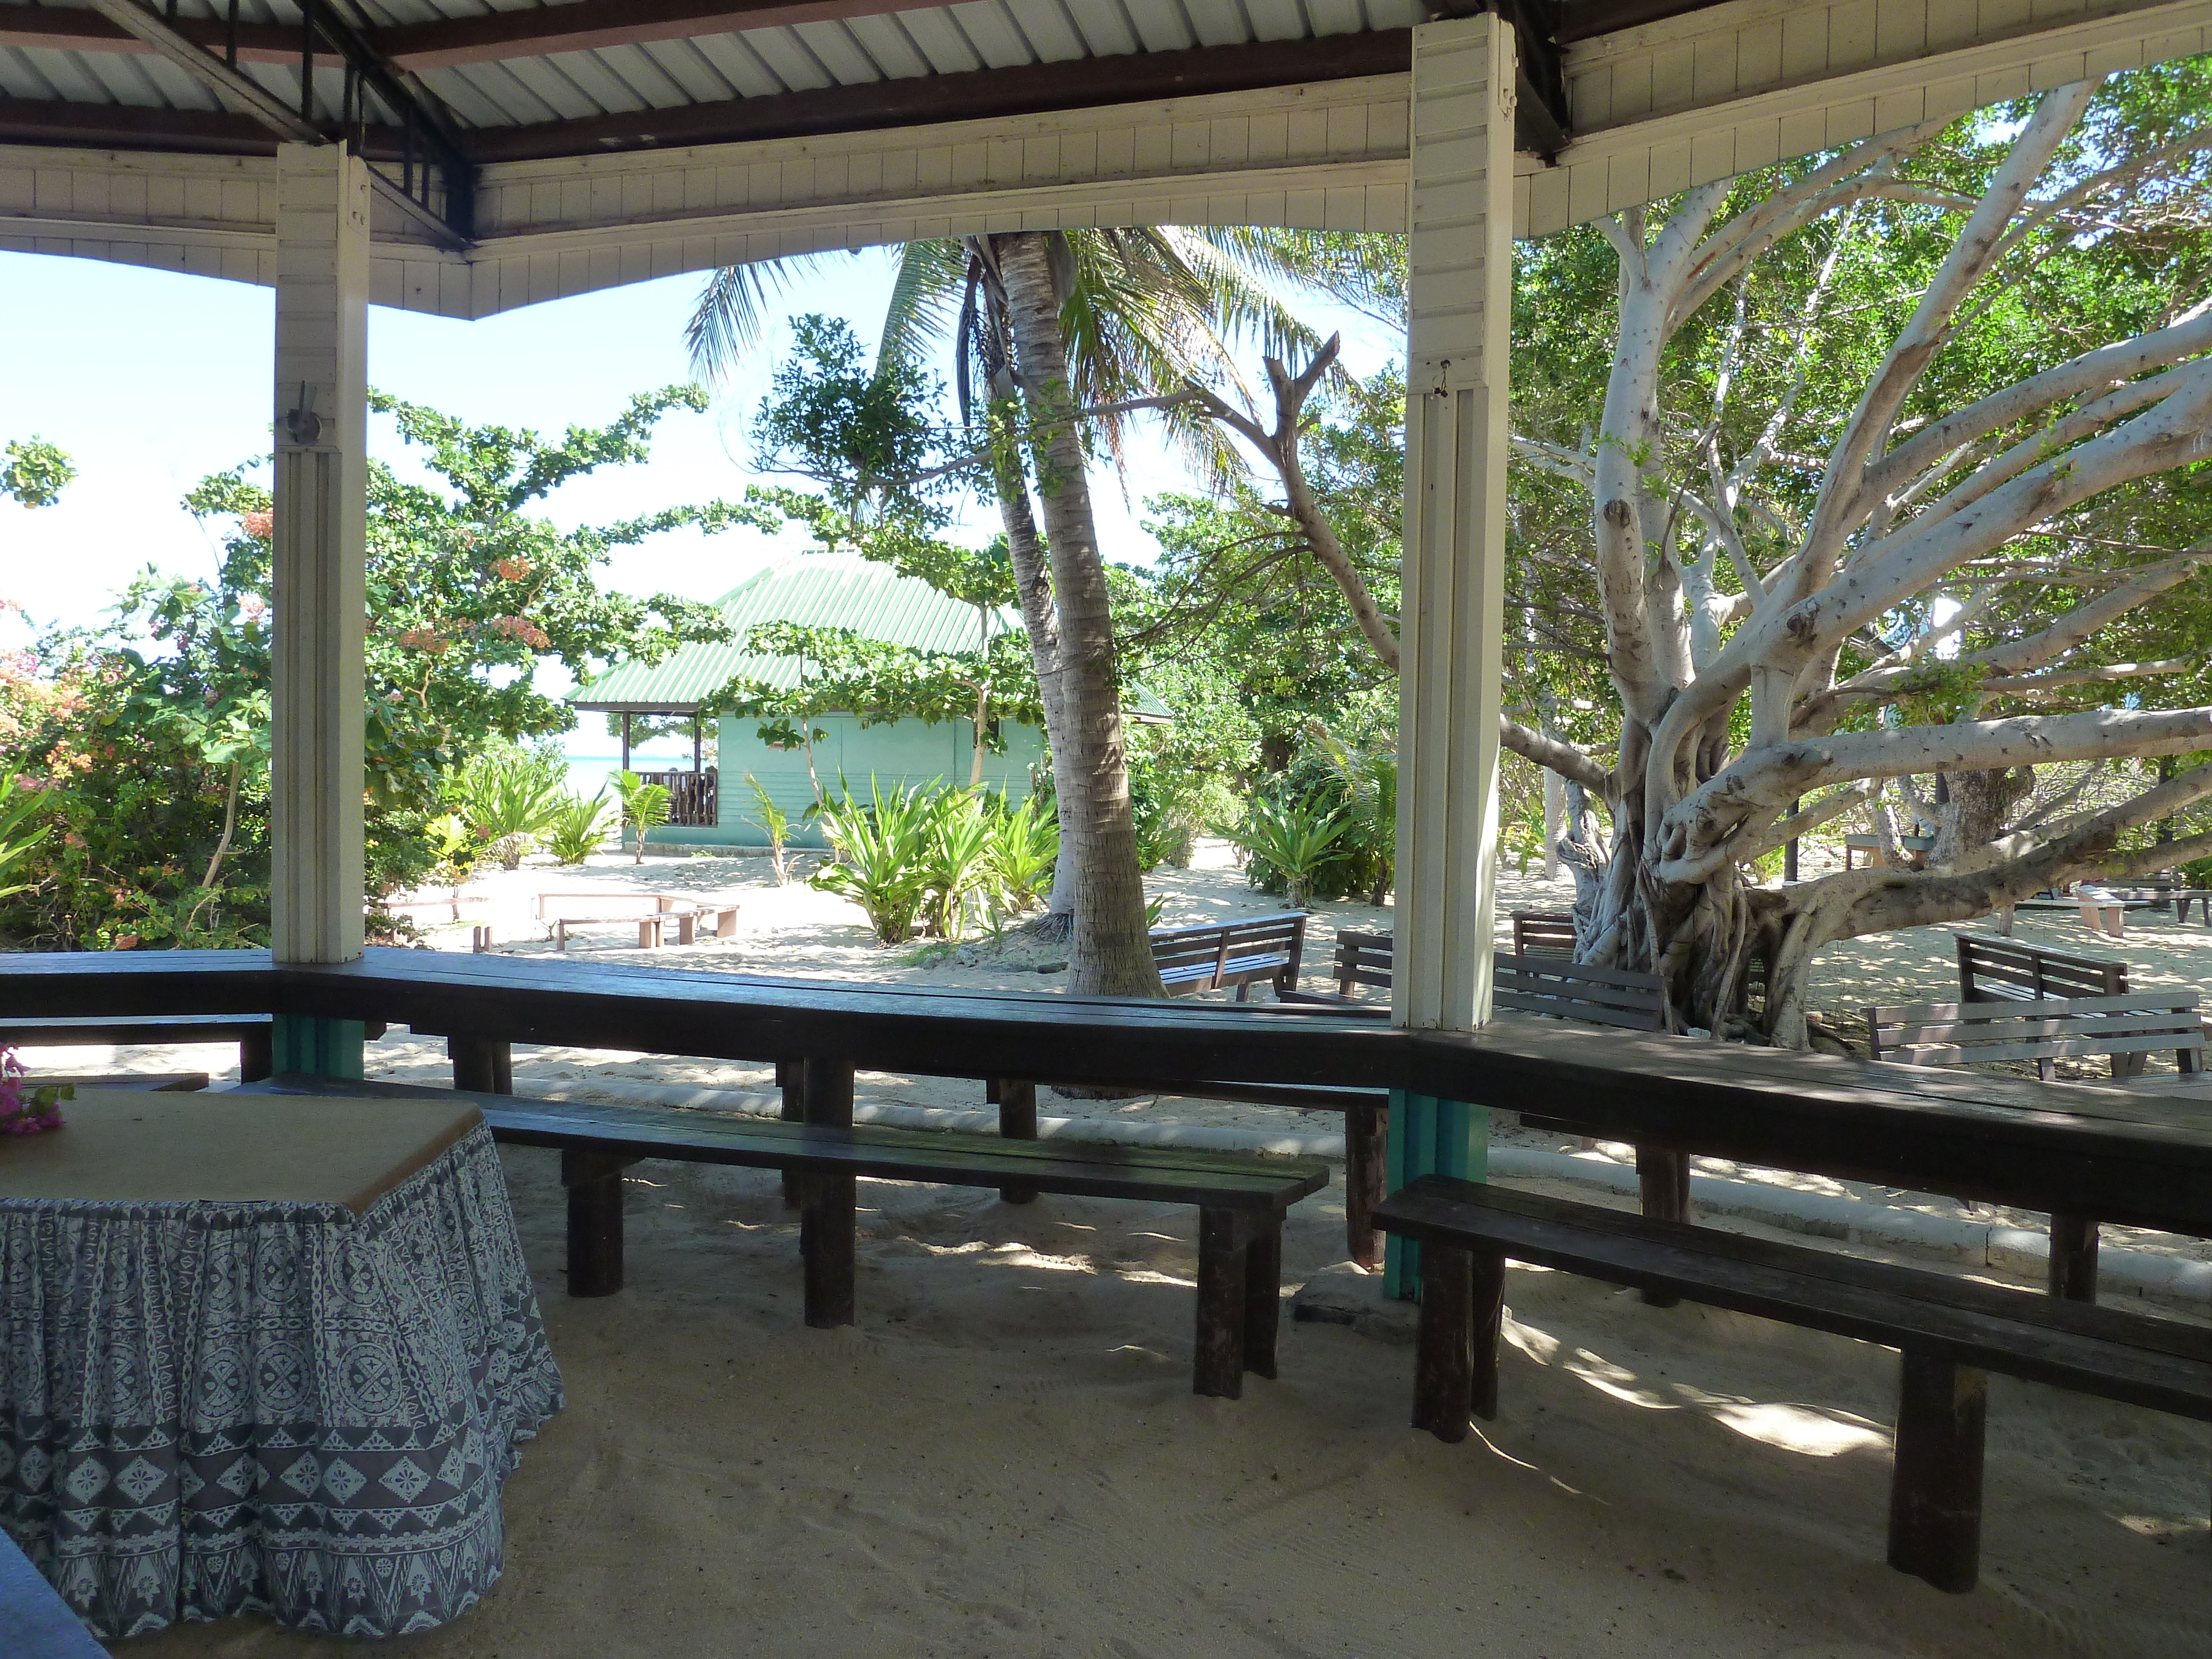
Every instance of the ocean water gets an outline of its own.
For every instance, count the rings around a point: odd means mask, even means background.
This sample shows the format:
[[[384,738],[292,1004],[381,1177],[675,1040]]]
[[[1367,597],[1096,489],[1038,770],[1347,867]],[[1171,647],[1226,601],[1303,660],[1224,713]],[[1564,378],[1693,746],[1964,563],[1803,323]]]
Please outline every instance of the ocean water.
[[[603,753],[567,753],[568,786],[572,793],[588,797],[605,787],[611,800],[614,797],[610,778],[622,765],[618,750],[610,749]],[[631,769],[641,772],[691,769],[692,758],[688,744],[681,751],[633,750]]]

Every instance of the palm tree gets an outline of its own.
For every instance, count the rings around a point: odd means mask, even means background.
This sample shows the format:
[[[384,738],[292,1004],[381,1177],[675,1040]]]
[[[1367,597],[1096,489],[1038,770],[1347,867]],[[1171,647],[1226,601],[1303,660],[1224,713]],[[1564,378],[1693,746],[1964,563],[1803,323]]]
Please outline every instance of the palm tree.
[[[987,432],[988,464],[1036,663],[1059,799],[1063,847],[1048,915],[1065,918],[1073,933],[1070,990],[1080,994],[1162,995],[1147,933],[1130,797],[1110,606],[1087,482],[1091,451],[1101,442],[1119,465],[1125,420],[1141,407],[1158,410],[1201,473],[1218,477],[1236,464],[1213,423],[1187,393],[1193,383],[1234,377],[1224,336],[1256,333],[1274,350],[1313,339],[1250,276],[1248,262],[1227,240],[1178,228],[1012,233],[906,244],[884,330],[883,353],[909,354],[950,334],[963,418]],[[726,269],[711,278],[687,331],[696,368],[706,377],[722,372],[757,334],[767,297],[793,277],[795,263]]]

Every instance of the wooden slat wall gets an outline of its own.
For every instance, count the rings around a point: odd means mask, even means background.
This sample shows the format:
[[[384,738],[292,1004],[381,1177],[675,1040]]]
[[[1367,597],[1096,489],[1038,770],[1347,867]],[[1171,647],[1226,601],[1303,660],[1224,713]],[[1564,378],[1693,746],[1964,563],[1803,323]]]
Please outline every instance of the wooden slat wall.
[[[554,298],[744,260],[984,229],[1209,222],[1397,232],[1406,226],[1408,76],[1395,76],[935,127],[497,165],[485,168],[480,214],[486,242],[466,259],[421,245],[380,202],[371,295],[376,303],[457,317],[480,317]],[[1565,56],[1577,137],[1548,168],[1529,155],[1516,160],[1516,235],[1537,235],[1785,157],[2120,69],[2212,50],[2212,0],[1735,0],[1734,3],[1574,44]],[[0,249],[101,258],[266,284],[273,281],[274,162],[265,158],[180,156],[19,146],[0,148]]]
[[[2130,4],[2096,0],[1738,0],[1735,3],[1578,43],[1566,50],[1565,69],[1577,138],[1548,170],[1522,173],[1516,206],[1521,235],[1544,235],[1607,213],[1799,155],[2127,68],[2212,50],[2212,0]]]

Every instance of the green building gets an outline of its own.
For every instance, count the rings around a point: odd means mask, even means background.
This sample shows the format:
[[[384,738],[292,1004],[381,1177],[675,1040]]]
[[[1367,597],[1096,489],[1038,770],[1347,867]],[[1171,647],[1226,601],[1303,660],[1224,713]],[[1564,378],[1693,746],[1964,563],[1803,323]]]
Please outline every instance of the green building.
[[[787,689],[799,682],[799,659],[746,652],[742,644],[753,627],[769,623],[849,629],[859,635],[924,651],[971,650],[999,634],[1022,630],[1017,611],[970,605],[855,554],[802,553],[782,557],[735,587],[717,603],[732,633],[728,643],[690,645],[655,665],[621,660],[570,696],[574,708],[623,715],[623,764],[628,767],[629,716],[693,716],[697,735],[700,705],[734,678],[744,677]],[[703,744],[695,739],[692,770],[645,775],[672,789],[672,820],[650,839],[679,844],[765,845],[749,773],[791,818],[791,844],[819,847],[823,837],[801,815],[814,799],[805,751],[773,748],[760,739],[757,720],[725,714],[716,721],[717,764],[704,764]],[[964,784],[970,775],[975,736],[972,720],[898,720],[863,726],[856,714],[818,717],[812,762],[825,789],[836,794],[841,777],[855,794],[866,795],[872,776],[887,788],[938,782]],[[1008,721],[1000,727],[1004,752],[984,756],[983,784],[1019,800],[1030,792],[1032,766],[1045,762],[1043,733]],[[1131,718],[1146,721],[1169,719],[1167,708],[1141,692]]]

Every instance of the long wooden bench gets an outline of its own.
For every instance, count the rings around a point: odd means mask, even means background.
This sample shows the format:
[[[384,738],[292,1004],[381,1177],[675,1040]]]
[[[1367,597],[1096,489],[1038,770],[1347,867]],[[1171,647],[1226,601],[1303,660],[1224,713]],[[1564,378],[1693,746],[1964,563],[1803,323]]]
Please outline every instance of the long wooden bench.
[[[1164,988],[1172,996],[1235,987],[1238,1001],[1247,1000],[1253,983],[1272,983],[1279,997],[1285,989],[1295,990],[1299,975],[1307,914],[1291,911],[1223,923],[1152,930],[1151,940]]]
[[[0,1019],[0,1047],[162,1046],[202,1043],[237,1042],[242,1081],[267,1078],[272,1068],[274,1018],[267,1014],[243,1015],[166,1015],[129,1018],[76,1017]]]
[[[2108,1055],[2114,1079],[2134,1075],[2148,1053],[2172,1050],[2183,1076],[2203,1071],[2206,1042],[2197,991],[2021,1000],[2006,997],[1954,1005],[1935,1004],[1865,1009],[1872,1060],[1918,1066],[1952,1066],[1997,1061],[2034,1060],[2041,1079],[2050,1080],[2057,1058]],[[2094,1218],[2055,1212],[2051,1219],[2049,1285],[2052,1296],[2091,1303],[2096,1297],[2100,1230]]]
[[[1200,1210],[1195,1392],[1237,1398],[1244,1372],[1274,1376],[1283,1217],[1288,1206],[1329,1183],[1326,1163],[1204,1152],[1024,1140],[851,1124],[851,1069],[806,1065],[803,1084],[813,1121],[791,1122],[666,1113],[631,1107],[524,1101],[507,1095],[471,1094],[500,1142],[560,1150],[567,1197],[569,1291],[579,1297],[613,1294],[623,1286],[622,1172],[635,1163],[656,1158],[779,1170],[798,1177],[806,1324],[828,1328],[854,1322],[855,1184],[862,1177],[1194,1205]],[[453,1091],[283,1073],[252,1088],[270,1092],[451,1098]],[[825,1105],[835,1115],[842,1087],[842,1122],[819,1121]]]
[[[1449,1442],[1466,1437],[1471,1413],[1493,1419],[1498,1411],[1498,1346],[1508,1259],[1898,1348],[1904,1355],[1887,1542],[1889,1564],[1948,1592],[1969,1591],[1978,1580],[1987,1371],[2212,1421],[2212,1330],[2140,1315],[2051,1300],[1954,1277],[1431,1176],[1395,1193],[1376,1212],[1380,1225],[1420,1245],[1421,1298],[1413,1425]]]

